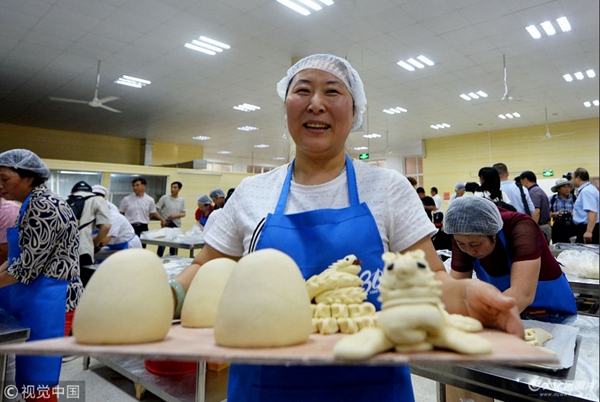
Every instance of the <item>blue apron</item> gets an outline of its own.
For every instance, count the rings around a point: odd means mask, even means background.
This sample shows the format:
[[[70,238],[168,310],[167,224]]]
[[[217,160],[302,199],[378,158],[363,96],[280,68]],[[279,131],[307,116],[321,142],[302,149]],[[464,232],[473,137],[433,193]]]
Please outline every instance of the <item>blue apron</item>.
[[[321,272],[332,263],[350,254],[355,254],[362,262],[361,278],[365,281],[369,301],[376,305],[379,311],[380,304],[377,300],[379,292],[377,287],[381,273],[383,247],[376,223],[367,205],[359,201],[354,168],[350,159],[346,156],[347,177],[350,206],[342,209],[322,209],[288,215],[284,214],[289,191],[294,162],[288,172],[274,213],[268,215],[255,249],[275,248],[291,256],[299,266],[305,279]],[[408,366],[394,367],[330,366],[314,366],[232,365],[230,369],[228,392],[228,402],[247,401],[341,401],[388,401],[409,402],[414,400]]]
[[[10,307],[9,312],[24,326],[30,328],[30,337],[28,341],[33,341],[64,336],[66,300],[68,281],[50,278],[40,274],[37,278],[27,285],[20,282],[10,285]],[[26,386],[40,387],[45,386],[52,387],[58,385],[62,360],[62,356],[25,356],[17,355],[15,380],[19,391]],[[8,253],[8,266],[12,264],[21,256],[21,250],[19,244],[19,229],[24,212],[28,206],[31,193],[22,205],[18,220],[17,227],[7,229]]]
[[[543,309],[549,312],[573,314],[577,314],[576,302],[571,288],[563,272],[561,276],[553,280],[543,281],[539,279],[533,303],[527,308],[538,309]],[[499,277],[493,277],[489,275],[482,266],[479,258],[476,258],[473,265],[478,278],[493,285],[503,292],[510,287],[510,274]],[[509,254],[505,237],[502,230],[497,234],[505,251],[509,266],[509,271],[512,267],[512,261]]]

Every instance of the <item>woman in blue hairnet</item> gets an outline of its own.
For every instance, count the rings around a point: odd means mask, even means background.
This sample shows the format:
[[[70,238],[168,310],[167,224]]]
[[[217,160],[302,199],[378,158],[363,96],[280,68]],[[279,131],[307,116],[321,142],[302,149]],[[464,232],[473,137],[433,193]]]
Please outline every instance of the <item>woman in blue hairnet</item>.
[[[352,253],[362,261],[361,277],[370,302],[378,306],[378,286],[381,273],[383,252],[423,249],[432,268],[443,282],[444,298],[448,310],[473,315],[488,325],[504,328],[516,334],[522,334],[522,328],[512,299],[504,296],[487,284],[474,284],[469,281],[455,281],[448,276],[433,247],[430,237],[436,230],[425,214],[420,200],[407,179],[395,171],[374,167],[350,158],[345,151],[345,143],[351,131],[361,128],[366,101],[362,80],[347,61],[336,56],[320,54],[307,57],[297,62],[277,85],[277,91],[285,105],[288,130],[296,148],[295,160],[268,173],[244,179],[224,208],[205,237],[205,245],[191,265],[178,276],[172,286],[186,290],[198,269],[209,260],[220,257],[237,259],[254,250],[275,248],[291,256],[299,266],[305,279],[321,272],[333,262]],[[231,365],[227,401],[409,401],[414,400],[408,367],[314,366]],[[176,312],[183,302],[179,296]]]
[[[548,312],[573,314],[577,313],[574,295],[562,270],[548,247],[545,237],[538,224],[528,215],[499,208],[492,202],[484,198],[474,197],[463,197],[450,204],[444,219],[445,232],[452,235],[452,250],[451,275],[456,279],[470,278],[474,269],[478,278],[495,286],[506,295],[515,298],[520,312],[527,309],[534,310],[542,309]]]
[[[30,328],[30,341],[64,336],[70,329],[66,327],[66,320],[71,318],[83,289],[79,276],[79,235],[76,218],[66,202],[43,185],[50,178],[50,170],[35,153],[24,149],[13,149],[0,154],[0,191],[5,198],[21,202],[22,206],[15,226],[7,230],[8,246],[8,260],[0,268],[0,287],[9,287],[9,299],[3,307],[19,320],[23,326]],[[19,390],[45,388],[35,394],[28,392],[26,399],[55,401],[57,396],[47,390],[58,384],[62,360],[61,356],[16,356],[16,382]]]

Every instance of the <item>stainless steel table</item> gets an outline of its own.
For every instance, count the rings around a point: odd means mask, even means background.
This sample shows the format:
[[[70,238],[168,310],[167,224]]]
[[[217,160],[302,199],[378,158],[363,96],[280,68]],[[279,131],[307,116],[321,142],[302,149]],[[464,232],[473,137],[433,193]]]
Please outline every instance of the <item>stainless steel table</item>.
[[[510,366],[488,365],[450,365],[446,364],[426,365],[411,365],[411,373],[440,382],[438,401],[445,401],[445,384],[463,388],[484,395],[505,401],[571,401],[575,402],[592,401],[599,401],[599,334],[598,317],[580,316],[574,317],[547,317],[539,320],[579,326],[574,364],[571,368],[557,371]]]
[[[0,344],[25,342],[29,337],[29,329],[21,325],[19,321],[9,314],[3,309],[0,308]],[[7,355],[0,354],[0,378],[4,384],[6,370]],[[0,401],[4,401],[4,388],[0,394]]]
[[[194,257],[194,249],[200,249],[204,247],[204,243],[203,241],[195,243],[188,243],[177,241],[170,240],[166,240],[150,239],[140,238],[142,244],[154,245],[167,247],[187,249],[190,250],[189,255],[190,259]]]

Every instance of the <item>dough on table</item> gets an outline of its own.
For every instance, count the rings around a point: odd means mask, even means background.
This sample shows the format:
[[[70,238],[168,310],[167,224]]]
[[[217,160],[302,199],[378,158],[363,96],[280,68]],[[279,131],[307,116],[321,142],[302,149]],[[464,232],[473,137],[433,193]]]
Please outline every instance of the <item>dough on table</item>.
[[[197,328],[213,327],[215,322],[218,305],[220,301],[223,290],[236,263],[236,261],[226,258],[218,258],[208,262],[201,267],[194,277],[186,295],[181,314],[181,326]]]
[[[128,344],[153,342],[163,340],[170,329],[174,309],[172,292],[161,260],[155,253],[144,249],[126,249],[111,255],[100,265],[86,286],[74,316],[73,333],[75,340],[80,343],[91,344]]]
[[[218,345],[230,347],[277,347],[299,344],[308,340],[312,327],[311,317],[312,313],[307,289],[299,268],[292,258],[280,251],[272,249],[264,249],[249,254],[240,259],[233,269],[221,296],[214,327],[214,337]]]
[[[525,341],[534,345],[535,346],[542,346],[549,340],[553,339],[553,335],[549,332],[541,328],[534,327],[536,328],[525,328]]]

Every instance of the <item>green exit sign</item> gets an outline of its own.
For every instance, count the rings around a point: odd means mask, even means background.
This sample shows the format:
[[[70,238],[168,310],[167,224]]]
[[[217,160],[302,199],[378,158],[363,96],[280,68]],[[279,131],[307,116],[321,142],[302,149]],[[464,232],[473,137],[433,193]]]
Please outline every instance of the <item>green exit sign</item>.
[[[552,177],[554,174],[552,169],[548,169],[543,171],[543,177]]]
[[[360,160],[364,160],[369,159],[369,154],[367,153],[362,153],[364,154],[360,154],[359,157]]]

